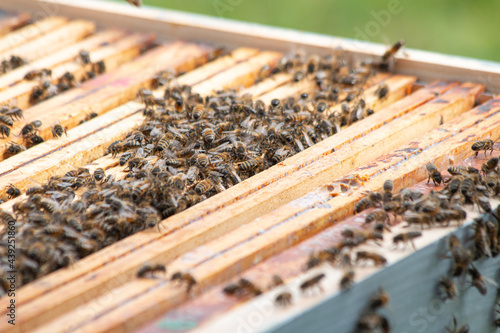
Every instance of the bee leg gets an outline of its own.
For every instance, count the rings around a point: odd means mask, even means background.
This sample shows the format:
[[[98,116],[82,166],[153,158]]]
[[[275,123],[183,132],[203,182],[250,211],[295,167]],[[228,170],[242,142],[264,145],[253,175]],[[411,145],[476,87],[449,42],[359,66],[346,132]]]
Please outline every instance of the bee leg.
[[[410,240],[411,243],[414,250],[416,251],[417,249],[413,240]]]

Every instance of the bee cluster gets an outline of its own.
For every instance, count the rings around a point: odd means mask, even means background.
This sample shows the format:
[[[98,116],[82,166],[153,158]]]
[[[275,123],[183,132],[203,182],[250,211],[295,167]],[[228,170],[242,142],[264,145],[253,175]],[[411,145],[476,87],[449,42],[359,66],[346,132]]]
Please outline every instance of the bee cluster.
[[[325,263],[344,268],[344,274],[340,281],[340,290],[347,290],[353,285],[355,274],[352,264],[369,259],[375,266],[387,264],[387,260],[379,254],[365,251],[356,251],[353,255],[353,249],[369,241],[377,243],[383,240],[385,231],[391,232],[390,225],[391,215],[396,221],[399,217],[409,226],[419,226],[421,230],[412,230],[392,236],[395,249],[401,244],[406,247],[409,243],[415,248],[413,240],[422,236],[423,227],[448,226],[454,221],[459,227],[466,217],[466,213],[462,207],[469,205],[475,206],[484,214],[474,220],[472,227],[474,231],[472,248],[465,247],[456,236],[452,235],[448,238],[448,255],[442,257],[450,259],[452,263],[449,272],[449,276],[442,276],[436,286],[436,294],[444,302],[455,299],[458,293],[453,279],[465,279],[483,296],[487,294],[487,280],[474,265],[474,261],[497,256],[500,252],[500,211],[491,209],[490,199],[499,194],[500,170],[496,156],[483,163],[480,170],[473,167],[459,166],[450,167],[448,171],[451,177],[444,177],[433,163],[427,163],[428,183],[432,180],[435,186],[445,184],[440,191],[432,190],[428,194],[412,189],[403,189],[397,194],[393,193],[394,186],[392,180],[385,181],[381,192],[369,192],[356,204],[355,213],[359,213],[365,209],[374,208],[365,218],[365,224],[372,229],[358,230],[346,229],[342,231],[343,240],[334,246],[311,253],[303,269],[308,270]],[[358,322],[357,332],[383,332],[390,328],[388,320],[377,314],[370,313],[362,315]],[[481,149],[491,150],[494,142],[490,139]],[[480,143],[476,142],[471,149],[476,152],[479,150]],[[492,324],[496,327],[500,327],[500,320],[496,319]],[[463,324],[464,329],[469,327]]]
[[[24,79],[28,81],[38,80],[40,83],[32,89],[30,96],[30,104],[36,104],[55,96],[60,93],[76,87],[81,83],[105,72],[106,68],[103,61],[91,62],[89,51],[82,50],[79,54],[79,62],[88,69],[79,82],[72,73],[67,72],[60,77],[57,83],[52,83],[52,70],[48,69],[32,70],[25,74]],[[24,125],[19,135],[25,140],[24,144],[14,142],[10,142],[7,149],[4,154],[4,159],[26,150],[26,147],[31,147],[45,141],[38,133],[38,130],[42,124],[41,120],[36,120]],[[4,138],[10,136],[14,122],[23,118],[23,110],[16,106],[2,106],[0,110],[0,135]],[[66,133],[66,128],[62,126],[60,122],[56,121],[51,127],[52,136],[56,138]],[[90,113],[80,124],[93,118],[97,117],[97,113]]]
[[[13,55],[8,59],[4,59],[0,64],[0,74],[4,74],[17,68],[27,64],[27,61],[20,57],[15,55]]]
[[[283,72],[294,73],[295,81],[309,79],[316,83],[316,92],[302,93],[299,98],[273,99],[269,106],[259,100],[254,101],[248,96],[240,96],[233,90],[220,91],[204,98],[194,92],[187,86],[177,86],[172,72],[161,72],[155,77],[156,87],[165,86],[164,96],[158,98],[149,90],[141,90],[137,95],[144,102],[143,114],[146,120],[122,140],[113,142],[107,152],[118,158],[126,173],[124,179],[117,179],[112,175],[106,176],[104,170],[98,169],[92,174],[83,167],[63,175],[52,177],[46,184],[29,188],[26,193],[29,197],[13,205],[13,213],[2,212],[1,219],[4,224],[14,220],[19,231],[16,237],[20,253],[17,261],[21,284],[25,284],[62,267],[67,267],[79,259],[138,231],[159,225],[160,221],[228,188],[272,166],[330,136],[356,121],[372,113],[365,105],[363,98],[363,87],[369,78],[382,67],[382,63],[368,63],[356,65],[342,57],[310,57],[307,61],[301,54],[283,58],[269,74]],[[21,135],[33,144],[38,135],[39,121],[35,121],[22,128]],[[178,272],[172,279],[187,283],[189,289],[197,282],[187,273]],[[51,74],[47,69],[29,75],[26,79],[43,78]],[[23,146],[12,143],[8,153],[15,153],[25,150]],[[83,65],[93,65],[85,51],[79,56]],[[383,99],[389,90],[382,84],[376,94]],[[54,136],[61,136],[65,129],[60,126],[51,128]],[[328,111],[337,103],[342,103],[342,114]],[[9,197],[22,194],[18,189]],[[6,263],[2,255],[2,271]],[[2,244],[1,253],[7,250]]]
[[[49,69],[33,70],[26,73],[24,79],[30,81],[39,80],[39,84],[32,89],[29,100],[31,104],[35,104],[53,97],[58,94],[78,86],[82,82],[92,79],[106,71],[106,67],[103,61],[92,62],[88,51],[82,50],[79,54],[78,59],[79,63],[85,68],[85,73],[80,80],[77,80],[71,72],[67,72],[58,78],[56,83],[52,83],[52,71]]]

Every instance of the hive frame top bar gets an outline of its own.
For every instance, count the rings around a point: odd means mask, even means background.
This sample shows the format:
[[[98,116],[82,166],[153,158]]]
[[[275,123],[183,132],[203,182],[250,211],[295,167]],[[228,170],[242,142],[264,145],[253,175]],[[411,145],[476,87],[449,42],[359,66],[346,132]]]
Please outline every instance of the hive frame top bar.
[[[5,9],[31,12],[35,18],[51,15],[63,15],[76,18],[91,19],[104,27],[122,27],[137,32],[151,32],[164,39],[174,39],[195,40],[224,45],[229,48],[243,46],[287,52],[297,49],[324,54],[340,48],[360,58],[383,54],[387,46],[379,44],[325,35],[231,20],[150,7],[145,7],[138,9],[127,4],[89,0],[2,0],[1,8]],[[404,55],[399,55],[396,70],[399,73],[418,76],[422,81],[431,81],[436,79],[470,81],[485,84],[490,92],[500,93],[500,63],[456,56],[445,55],[437,53],[408,49]]]

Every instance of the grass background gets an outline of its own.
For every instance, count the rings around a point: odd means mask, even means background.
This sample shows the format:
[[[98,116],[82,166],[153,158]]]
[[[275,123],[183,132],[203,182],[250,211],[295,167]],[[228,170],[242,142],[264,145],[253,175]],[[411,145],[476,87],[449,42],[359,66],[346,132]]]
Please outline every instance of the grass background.
[[[477,0],[473,1],[461,0],[373,0],[366,1],[356,0],[154,0],[142,0],[148,5],[240,20],[352,38],[356,37],[356,27],[364,31],[367,23],[374,20],[372,13],[387,9],[391,1],[398,3],[402,9],[400,13],[391,15],[390,23],[380,29],[380,33],[367,40],[374,42],[383,43],[388,45],[401,38],[405,39],[407,47],[491,60],[500,62],[500,0]]]

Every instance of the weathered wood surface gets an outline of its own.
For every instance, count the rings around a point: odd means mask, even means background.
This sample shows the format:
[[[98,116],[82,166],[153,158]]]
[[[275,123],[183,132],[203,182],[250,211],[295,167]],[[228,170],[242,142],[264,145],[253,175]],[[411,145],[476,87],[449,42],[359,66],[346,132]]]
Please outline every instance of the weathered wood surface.
[[[189,253],[170,264],[168,268],[174,271],[177,269],[187,269],[198,264],[202,264],[206,271],[218,266],[209,261],[211,255],[213,256],[235,246],[259,234],[264,230],[269,230],[273,225],[278,224],[291,214],[287,214],[287,217],[270,214],[269,219],[258,219],[257,222],[243,227],[216,240],[211,243],[206,244],[201,247],[203,250],[198,252],[198,256]],[[473,124],[479,119],[488,116],[488,114],[484,114],[484,110],[489,106],[483,106],[482,112],[472,111],[462,117],[463,123],[459,122],[463,126]],[[443,130],[458,130],[458,126],[453,127],[447,124],[435,133],[444,133]],[[114,296],[114,301],[119,304],[125,300],[118,296]],[[488,109],[488,113],[493,113],[498,112],[498,106],[496,110],[495,108]],[[282,211],[288,213],[291,207],[288,207]],[[187,268],[185,262],[190,262]],[[198,258],[194,262],[192,258]],[[429,145],[431,140],[426,141]],[[475,118],[468,117],[475,115]],[[201,251],[204,255],[199,255]],[[173,293],[177,296],[177,291]],[[75,313],[75,317],[79,318]],[[77,318],[76,322],[80,321]]]
[[[262,67],[266,65],[273,67],[283,55],[281,53],[264,51],[256,55],[245,62],[243,62],[231,68],[231,70],[222,72],[207,80],[193,87],[193,91],[203,95],[207,95],[212,94],[214,89],[221,90],[225,89],[227,87],[232,87],[238,89],[241,87],[247,87],[253,84],[257,79]]]
[[[161,236],[155,233],[146,232],[137,234],[115,245],[102,250],[100,256],[91,256],[80,261],[70,270],[60,270],[25,287],[26,292],[22,294],[18,300],[20,304],[61,285],[63,281],[68,281],[76,278],[90,269],[101,266],[110,257],[118,257],[128,252]],[[355,139],[356,137],[368,132],[387,121],[407,112],[415,107],[424,103],[434,97],[436,93],[445,91],[456,84],[449,84],[437,83],[432,85],[427,89],[421,91],[415,96],[411,96],[384,112],[373,115],[370,121],[361,121],[358,127],[352,127],[347,129],[345,133],[350,133],[347,138]],[[171,221],[170,225],[174,226],[174,230],[181,227],[185,222],[190,220],[189,216],[199,216],[200,213],[205,214],[198,209],[192,209],[180,214],[176,220],[177,222]],[[311,149],[316,153],[320,152],[325,153],[330,152],[332,142],[330,142],[330,148],[328,143],[324,144],[320,143]],[[220,200],[208,199],[214,201],[204,206],[213,210],[214,205],[222,207],[230,203],[221,203]],[[302,155],[302,165],[310,163],[321,156],[316,157],[310,162],[311,156]],[[245,187],[241,195],[246,196],[251,190],[251,188]],[[292,163],[282,172],[293,172],[292,167]],[[262,187],[259,180],[254,186],[257,189]],[[337,144],[346,143],[345,139],[341,139]],[[360,132],[354,129],[360,127]],[[408,84],[412,83],[411,79]],[[107,160],[109,164],[109,158]]]
[[[306,298],[296,293],[299,281],[305,278],[302,272],[303,266],[311,252],[330,247],[339,243],[342,238],[341,232],[346,228],[362,229],[367,211],[334,225],[316,235],[244,272],[244,276],[260,286],[267,286],[273,273],[279,274],[287,283],[294,296],[294,305],[286,310],[273,308],[273,299],[265,296],[242,306],[243,301],[230,297],[221,296],[222,287],[217,287],[201,297],[183,304],[162,318],[161,322],[146,326],[141,332],[159,332],[157,328],[162,327],[161,332],[170,333],[174,330],[176,322],[206,322],[197,331],[234,331],[234,325],[248,326],[244,322],[250,321],[251,312],[266,310],[266,326],[254,327],[256,331],[268,331],[267,328],[272,327],[271,331],[284,324],[290,332],[290,326],[303,330],[299,323],[303,320],[300,314],[304,311],[319,311],[313,305],[326,299],[339,298],[343,305],[349,304],[349,311],[337,311],[331,312],[334,307],[331,303],[322,303],[328,308],[328,327],[337,331],[352,331],[345,327],[351,325],[358,316],[369,295],[375,292],[380,284],[392,295],[388,313],[392,328],[399,332],[409,327],[408,316],[414,312],[413,317],[419,319],[426,318],[418,314],[418,308],[429,306],[428,299],[421,303],[416,296],[409,298],[414,305],[393,296],[399,296],[400,291],[392,293],[392,287],[379,280],[374,279],[364,280],[365,266],[356,267],[356,281],[372,287],[365,294],[360,305],[360,297],[351,300],[351,293],[359,288],[366,289],[357,284],[346,294],[336,294],[339,278],[322,284],[326,290],[325,297],[314,297],[313,303],[308,301],[312,295]],[[445,250],[445,240],[441,240],[439,249],[435,256],[417,260],[426,263],[426,268],[423,273],[419,267],[418,272],[413,271],[407,276],[401,273],[406,270],[399,265],[393,272],[393,265],[376,274],[387,278],[393,275],[402,279],[393,284],[411,290],[408,284],[423,283],[414,289],[425,293],[426,297],[433,296],[434,290],[433,286],[448,267],[449,263],[438,260]],[[487,301],[464,281],[458,285],[460,300],[450,303],[446,307],[464,315],[474,315],[465,319],[477,332],[489,331],[481,325],[490,324],[489,320],[485,323],[485,316],[489,317],[493,301]],[[446,316],[440,316],[437,321],[433,320],[433,332],[442,332],[444,326],[449,325],[452,314],[445,310]],[[422,254],[422,244],[441,233],[442,228],[429,230],[424,230],[424,236],[417,241],[417,247]],[[458,164],[479,168],[489,157],[479,155],[478,159],[471,156]],[[490,268],[499,267],[495,263],[485,260],[478,269],[487,276],[492,272]],[[439,190],[441,187],[435,187],[424,180],[415,187],[425,193],[433,189]],[[466,207],[469,221],[477,215],[477,210]],[[489,284],[487,298],[495,296],[495,287]],[[417,261],[411,261],[407,267],[408,257],[401,264],[408,268],[413,266]],[[403,251],[409,254],[414,251],[409,245],[406,250],[400,247],[396,252]],[[464,227],[468,232],[466,239],[472,239],[472,228]],[[331,272],[326,264],[319,269],[326,270],[327,275]],[[470,304],[475,310],[465,309],[462,304]],[[497,206],[499,202],[493,198],[492,207]],[[470,294],[477,296],[471,303],[469,300]],[[392,236],[398,232],[398,228],[392,228]],[[283,289],[279,288],[269,294],[273,295]],[[333,317],[333,313],[341,315],[342,319]],[[493,280],[498,279],[498,275],[489,275]],[[465,299],[461,298],[464,293],[469,294]],[[374,251],[378,252],[383,248],[377,247]],[[477,115],[481,114],[481,110],[475,110]],[[267,308],[261,301],[269,303]],[[489,110],[483,117],[490,116]],[[498,102],[492,109],[498,109]],[[424,330],[419,323],[419,331]],[[211,317],[216,319],[209,323]],[[435,299],[432,305],[437,306]],[[425,277],[417,277],[424,273]],[[477,306],[484,306],[481,310]]]
[[[105,30],[80,41],[64,48],[56,52],[12,71],[0,77],[0,91],[14,85],[18,82],[23,80],[26,73],[32,70],[38,70],[46,68],[53,68],[59,64],[75,60],[81,50],[92,51],[101,47],[102,45],[116,41],[126,35],[124,30],[110,29],[109,30]]]
[[[2,172],[7,173],[12,171],[21,166],[26,166],[32,161],[42,155],[47,157],[50,153],[67,146],[76,141],[81,140],[83,136],[94,134],[100,127],[85,123],[77,127],[78,131],[71,131],[64,139],[51,140],[40,145],[34,149],[15,156],[0,165]],[[235,64],[255,54],[257,51],[253,49],[241,48],[228,55],[215,60],[180,76],[176,80],[177,84],[181,85],[190,83],[194,80],[202,81],[212,76],[220,70],[222,66],[225,70],[230,63]],[[142,104],[134,101],[125,104],[110,112],[110,117],[103,118],[99,116],[101,126],[113,125],[118,120],[129,116],[133,114],[142,107]],[[115,166],[118,164],[117,159],[108,155],[94,161],[88,167],[91,172],[101,166],[105,171]],[[0,205],[0,208],[4,210],[11,210],[13,204],[25,198],[24,194],[23,196],[8,201]],[[78,156],[72,164],[75,167],[84,166],[87,159]],[[109,53],[102,49],[94,53],[95,59],[101,59],[100,55]],[[44,171],[44,163],[37,171],[42,172],[48,177],[56,173],[54,173]],[[116,128],[116,132],[125,135],[124,127]],[[134,115],[138,124],[144,119],[139,115]],[[164,93],[162,87],[153,93],[158,94]],[[112,51],[116,49],[113,44],[111,47]],[[196,72],[196,78],[190,74]],[[126,43],[126,39],[118,43]],[[93,122],[94,125],[100,122]],[[120,173],[123,168],[119,168]],[[133,39],[134,35],[129,38]],[[73,132],[78,134],[74,135]]]
[[[68,22],[65,26],[58,28],[31,41],[2,53],[1,60],[9,58],[13,55],[19,56],[29,62],[33,61],[40,58],[48,55],[64,47],[72,44],[80,40],[93,33],[96,28],[95,23],[89,21],[79,20]]]
[[[208,49],[197,45],[180,42],[176,42],[169,45],[153,49],[131,62],[126,64],[115,70],[101,75],[91,80],[85,82],[78,87],[63,93],[28,109],[24,111],[24,123],[39,120],[43,122],[38,134],[45,139],[50,139],[52,135],[50,126],[58,119],[61,125],[70,129],[78,125],[89,113],[93,112],[99,115],[131,100],[135,99],[138,89],[149,87],[153,81],[152,75],[159,71],[169,69],[177,71],[189,70],[203,63],[206,59]],[[25,124],[16,122],[10,132],[18,133]],[[0,140],[0,143],[7,143],[11,141],[22,142],[23,138],[12,138]],[[5,147],[0,147],[0,153],[5,152]],[[152,69],[151,64],[156,64]]]
[[[109,273],[104,272],[100,272],[100,274],[104,280],[94,278],[89,282],[87,278],[83,277],[76,279],[72,284],[80,285],[82,280],[87,281],[80,287],[71,287],[72,292],[70,293],[67,291],[59,289],[54,291],[50,294],[54,296],[54,293],[61,293],[61,297],[56,297],[66,306],[62,307],[52,303],[52,308],[47,312],[45,312],[44,317],[46,319],[51,318],[60,314],[63,309],[68,310],[68,304],[72,303],[80,297],[76,296],[71,296],[71,293],[80,292],[80,291],[84,292],[88,296],[92,295],[93,293],[97,291],[92,285],[99,288],[97,289],[111,287],[110,283],[112,284],[118,282],[115,279],[109,280],[110,276]],[[35,324],[38,317],[36,308],[38,307],[35,303],[42,300],[40,298],[26,305],[25,314],[26,321],[28,326]],[[129,273],[124,272],[120,272],[120,275],[127,276],[124,274],[129,274],[133,275],[133,271],[144,261],[144,257],[140,262],[131,261],[127,263],[127,269]],[[191,248],[197,245],[201,241],[203,237],[199,237],[198,231],[195,240],[189,242]],[[183,248],[186,245],[182,245],[182,240],[177,247],[177,250],[169,252],[174,256],[180,254],[179,249]],[[188,234],[192,234],[192,231],[188,230],[182,230],[182,233],[187,236]],[[70,298],[74,300],[69,303],[61,298],[64,296],[66,298]],[[162,248],[157,241],[154,248]],[[105,266],[105,271],[114,264],[112,263],[106,267]],[[220,228],[218,232],[222,232],[224,228],[228,226]],[[408,80],[410,87],[413,80]],[[112,274],[119,273],[115,269]],[[161,240],[166,242],[165,238]],[[152,252],[157,251],[154,249],[150,249],[154,251]],[[34,322],[29,318],[33,318]],[[67,285],[62,288],[66,287],[70,287]],[[124,266],[120,268],[123,270]],[[35,310],[33,314],[32,310]]]
[[[258,97],[262,95],[271,91],[275,91],[275,89],[283,85],[292,81],[294,75],[286,73],[278,73],[259,82],[254,85],[244,89],[239,92],[243,95],[247,94],[251,96]]]
[[[92,62],[103,61],[107,71],[111,71],[128,62],[137,57],[140,53],[142,48],[150,44],[154,41],[154,35],[149,35],[136,34],[127,37],[98,49],[91,53]],[[41,83],[37,80],[33,81],[22,81],[12,87],[0,92],[0,101],[6,104],[16,104],[20,109],[25,109],[31,106],[30,97],[33,88]],[[86,73],[90,68],[91,64],[83,66],[77,62],[70,62],[58,65],[52,69],[51,81],[56,84],[63,75],[68,72],[72,74],[78,82],[85,77]]]
[[[483,139],[487,137],[497,137],[500,133],[500,113],[496,112],[486,120],[458,134],[441,144],[430,148],[422,153],[379,176],[375,177],[352,196],[338,196],[322,204],[307,210],[307,214],[299,214],[275,227],[260,233],[258,237],[253,237],[234,249],[215,255],[212,260],[208,260],[191,269],[190,273],[194,275],[198,283],[194,293],[205,287],[222,282],[241,271],[289,247],[329,226],[333,223],[344,219],[352,214],[355,202],[361,198],[361,193],[370,190],[380,190],[385,179],[393,179],[395,183],[395,191],[415,184],[426,177],[425,165],[434,158],[439,168],[445,168],[450,165],[449,158],[453,157],[459,160],[471,154],[470,145],[476,139]],[[161,313],[160,309],[168,309],[182,301],[186,300],[188,296],[183,289],[164,282],[159,282],[156,288],[152,288],[150,293],[134,298],[132,302],[126,304],[100,317],[81,328],[80,332],[102,331],[117,332],[136,327],[140,322],[146,322]],[[304,204],[298,200],[294,203],[298,205]],[[158,258],[162,262],[166,262]]]
[[[106,114],[92,121],[94,123],[86,123],[70,131],[69,136],[73,140],[57,140],[55,144],[53,139],[50,143],[43,144],[37,147],[37,152],[33,151],[34,157],[38,157],[41,149],[44,151],[44,156],[48,157],[47,161],[51,160],[49,153],[62,149],[57,144],[64,147],[70,156],[65,155],[69,161],[74,162],[64,166],[69,168],[84,165],[86,160],[88,160],[90,155],[88,151],[84,150],[77,151],[79,147],[70,146],[70,142],[77,142],[82,140],[83,135],[89,135],[85,141],[92,141],[95,136],[97,141],[102,139],[102,135],[93,131],[99,128],[99,120],[105,124],[117,122],[117,119],[124,118],[140,108],[141,104],[130,102],[121,107]],[[197,69],[198,79],[202,80],[212,76],[221,63],[227,63],[227,59],[222,58],[216,60]],[[87,166],[92,171],[99,167],[107,169],[117,164],[117,160],[108,156],[95,161]],[[15,165],[28,165],[32,158],[28,152],[18,155],[18,161],[6,161],[1,165],[10,162],[10,171],[15,170]],[[37,169],[40,175],[44,177],[50,177],[50,175],[61,172],[61,170],[50,169],[50,163],[42,162]],[[240,51],[236,50],[232,55],[233,59],[241,59],[245,54],[250,55],[255,51],[248,49],[241,49]],[[110,133],[125,133],[126,129],[123,124],[111,124],[109,128],[114,128]],[[24,195],[19,198],[9,201],[1,205],[1,209],[10,210],[14,202],[25,199]],[[179,77],[178,84],[184,84],[191,80],[190,72]],[[133,126],[134,122],[126,122],[127,126]],[[106,138],[109,142],[113,141],[114,138]],[[135,114],[136,118],[143,117],[139,114]],[[99,147],[94,147],[94,149],[101,149],[104,144]],[[34,177],[30,177],[27,181],[29,182]],[[135,123],[139,123],[138,119],[135,119]],[[45,170],[48,166],[50,170]],[[33,168],[31,164],[29,168]],[[22,295],[27,295],[23,292]],[[35,295],[30,296],[35,297]]]
[[[384,313],[389,319],[393,332],[443,332],[444,326],[449,326],[454,314],[461,324],[469,323],[472,332],[491,332],[491,314],[495,301],[496,287],[489,285],[486,297],[479,294],[465,279],[456,281],[459,291],[458,300],[444,303],[436,296],[434,288],[441,276],[447,275],[450,263],[440,258],[446,250],[447,235],[452,231],[465,243],[472,237],[472,229],[466,225],[455,231],[456,226],[425,230],[422,237],[415,241],[418,251],[414,251],[411,246],[394,250],[391,243],[392,237],[381,246],[370,245],[363,248],[384,255],[390,263],[384,268],[376,268],[370,265],[355,266],[356,284],[347,292],[339,292],[338,286],[342,271],[325,264],[305,274],[300,269],[311,251],[329,247],[339,242],[345,224],[357,228],[363,223],[362,218],[353,218],[331,227],[315,236],[246,271],[244,276],[260,286],[267,286],[273,273],[279,274],[286,280],[286,286],[274,289],[259,297],[242,304],[233,298],[222,296],[222,285],[202,296],[204,301],[193,300],[182,306],[182,312],[171,313],[163,317],[160,321],[143,328],[140,332],[159,333],[173,333],[178,322],[202,324],[191,332],[234,332],[238,331],[259,332],[302,332],[306,331],[329,332],[352,332],[356,321],[363,312],[370,296],[376,293],[379,287],[383,287],[392,300]],[[306,278],[319,272],[325,273],[326,277],[321,284],[325,293],[300,294],[299,286]],[[477,267],[484,276],[498,281],[499,258],[476,263]],[[284,289],[293,293],[293,304],[285,309],[274,306],[275,296]],[[200,317],[202,306],[215,308],[213,318]],[[409,231],[399,225],[392,228],[393,234]],[[476,210],[467,209],[470,219],[478,215]],[[421,309],[429,309],[431,321]],[[263,320],[255,320],[257,312]],[[219,304],[226,301],[224,308]]]
[[[193,86],[210,77],[226,70],[239,63],[246,61],[260,52],[256,49],[241,47],[227,55],[219,58],[197,69],[191,71],[180,76],[177,81],[179,85],[186,85]]]
[[[0,36],[7,34],[12,31],[23,26],[24,25],[31,19],[31,15],[27,13],[21,13],[17,15],[2,17],[0,20]]]
[[[14,31],[0,38],[0,52],[4,52],[9,50],[17,46],[24,44],[45,34],[55,29],[60,27],[68,22],[68,19],[63,17],[53,16],[41,20]]]

